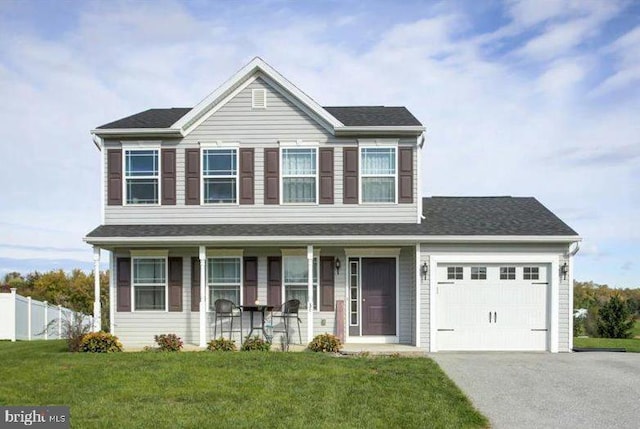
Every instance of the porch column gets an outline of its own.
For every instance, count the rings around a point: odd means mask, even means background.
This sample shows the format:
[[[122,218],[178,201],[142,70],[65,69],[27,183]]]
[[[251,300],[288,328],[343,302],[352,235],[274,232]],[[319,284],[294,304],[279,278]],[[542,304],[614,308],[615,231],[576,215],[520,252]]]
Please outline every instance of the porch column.
[[[205,246],[199,246],[200,275],[200,298],[199,315],[200,319],[199,342],[199,346],[203,348],[206,347],[207,328],[206,323],[207,323],[206,288],[206,250]]]
[[[313,245],[308,245],[307,248],[308,275],[308,290],[307,319],[307,342],[310,342],[313,338],[313,307],[314,303],[313,288],[313,257],[314,259]]]
[[[101,330],[101,313],[100,290],[100,248],[94,245],[93,250],[94,272],[94,291],[93,320],[93,331],[97,332]]]
[[[116,305],[115,301],[116,297],[116,274],[115,272],[116,268],[115,251],[110,251],[109,270],[110,275],[109,276],[109,322],[110,333],[115,335],[115,311]]]

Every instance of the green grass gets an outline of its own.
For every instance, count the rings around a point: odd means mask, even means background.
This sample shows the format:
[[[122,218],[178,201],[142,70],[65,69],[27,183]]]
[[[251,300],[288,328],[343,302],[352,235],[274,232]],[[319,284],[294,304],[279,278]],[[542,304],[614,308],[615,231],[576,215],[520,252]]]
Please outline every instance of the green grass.
[[[574,338],[574,347],[595,348],[625,348],[629,352],[635,352],[640,353],[640,339],[621,339],[599,338]]]
[[[254,352],[220,353],[198,352],[161,353],[74,354],[64,352],[64,341],[0,343],[0,405],[70,405],[72,427],[195,427],[288,427],[292,428],[369,427],[486,427],[488,422],[432,360],[424,358],[343,358],[311,353],[275,353]]]
[[[632,337],[640,337],[640,320],[636,320],[633,328],[632,329]]]

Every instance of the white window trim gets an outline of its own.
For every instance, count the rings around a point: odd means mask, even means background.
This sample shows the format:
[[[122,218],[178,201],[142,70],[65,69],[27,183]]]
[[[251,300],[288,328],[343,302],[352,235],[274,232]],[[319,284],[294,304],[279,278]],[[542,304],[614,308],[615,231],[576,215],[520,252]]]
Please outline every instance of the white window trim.
[[[288,142],[279,142],[282,147],[279,151],[279,161],[280,165],[279,172],[279,185],[280,205],[295,206],[297,205],[302,206],[308,206],[319,205],[319,148],[317,143],[309,143],[301,142],[294,145],[289,145]],[[298,148],[303,149],[313,149],[315,152],[315,175],[284,175],[283,170],[284,170],[283,165],[284,152],[282,149]],[[307,178],[311,177],[315,178],[315,202],[284,202],[283,185],[284,178],[292,178]]]
[[[237,143],[230,143],[213,142],[209,143],[200,143],[200,204],[203,206],[238,206],[240,198],[240,186],[239,173],[240,169],[239,146]],[[236,201],[231,203],[217,203],[213,202],[209,203],[205,203],[205,189],[204,182],[205,184],[204,163],[204,150],[234,150],[236,159],[236,174],[232,176],[226,175],[216,175],[206,176],[206,178],[236,178]]]
[[[358,194],[359,204],[370,205],[383,205],[385,206],[398,204],[398,146],[388,144],[384,145],[372,144],[359,144],[358,151],[358,187],[359,185]],[[362,151],[364,149],[373,147],[383,149],[393,149],[395,153],[395,172],[393,175],[389,174],[363,174]],[[372,177],[394,177],[394,202],[363,202],[363,178],[369,178]]]
[[[122,144],[123,153],[122,160],[122,184],[123,206],[161,206],[162,196],[161,181],[162,173],[162,153],[161,148],[157,143],[141,142],[136,143]],[[133,152],[148,151],[153,150],[157,151],[158,161],[158,169],[157,176],[137,176],[127,177],[127,164],[126,166],[127,154],[129,152]],[[157,203],[142,204],[128,203],[127,182],[127,178],[136,179],[156,179],[158,192],[157,199]]]
[[[150,313],[161,313],[168,312],[169,305],[168,300],[169,300],[168,283],[169,276],[168,271],[169,267],[168,260],[168,251],[162,250],[158,250],[156,255],[154,251],[146,252],[143,255],[142,250],[139,255],[134,256],[134,252],[132,250],[131,259],[131,271],[130,275],[131,293],[131,312]],[[165,281],[163,285],[165,292],[165,310],[136,310],[135,295],[135,289],[136,285],[134,281],[134,271],[135,273],[134,262],[137,259],[163,259],[165,267]],[[159,286],[161,285],[156,283],[154,284],[140,284],[140,286]],[[166,254],[162,253],[166,252]]]
[[[211,290],[211,284],[209,280],[209,270],[208,265],[210,259],[235,259],[239,260],[240,267],[239,292],[239,303],[235,303],[240,306],[244,305],[243,298],[244,292],[243,294],[244,275],[242,251],[241,250],[239,255],[237,250],[233,250],[230,254],[220,254],[213,250],[207,250],[206,259],[206,267],[205,271],[206,277],[206,312],[211,313],[215,311],[211,308],[215,302],[210,302]]]
[[[282,249],[282,270],[281,275],[282,281],[281,294],[283,302],[287,301],[286,294],[286,287],[287,283],[285,277],[285,263],[284,261],[286,257],[304,257],[306,261],[306,250],[290,249]],[[316,313],[320,312],[319,308],[320,290],[320,259],[319,257],[320,249],[314,249],[314,261],[316,265],[317,283],[314,283],[316,291],[313,303],[315,307],[317,307],[312,310]],[[293,283],[293,285],[302,286],[304,283]],[[308,283],[305,282],[303,287],[308,288]],[[300,310],[304,310],[304,306],[301,305]]]

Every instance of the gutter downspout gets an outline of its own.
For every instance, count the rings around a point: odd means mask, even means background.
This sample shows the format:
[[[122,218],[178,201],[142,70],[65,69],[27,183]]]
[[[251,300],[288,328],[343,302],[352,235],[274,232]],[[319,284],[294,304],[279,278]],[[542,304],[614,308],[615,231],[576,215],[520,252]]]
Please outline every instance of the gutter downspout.
[[[417,222],[419,225],[424,218],[425,218],[423,214],[422,186],[422,150],[426,141],[425,132],[424,132],[417,137],[417,171],[418,169],[417,178]]]

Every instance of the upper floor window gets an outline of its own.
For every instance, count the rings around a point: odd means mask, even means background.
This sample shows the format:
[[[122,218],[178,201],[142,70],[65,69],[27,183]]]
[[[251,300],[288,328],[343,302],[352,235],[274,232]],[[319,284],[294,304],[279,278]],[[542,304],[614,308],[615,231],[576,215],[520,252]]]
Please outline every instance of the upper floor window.
[[[158,204],[159,188],[159,150],[155,149],[147,149],[143,150],[125,150],[125,178],[126,204]]]
[[[317,148],[282,148],[282,203],[317,203]]]
[[[166,258],[133,258],[133,274],[134,310],[166,310],[166,293],[167,289],[166,274]]]
[[[218,203],[236,203],[237,201],[238,170],[237,165],[237,149],[203,149],[203,200],[205,204]]]
[[[396,183],[397,177],[396,148],[364,147],[361,150],[361,199],[363,203],[396,203]]]

